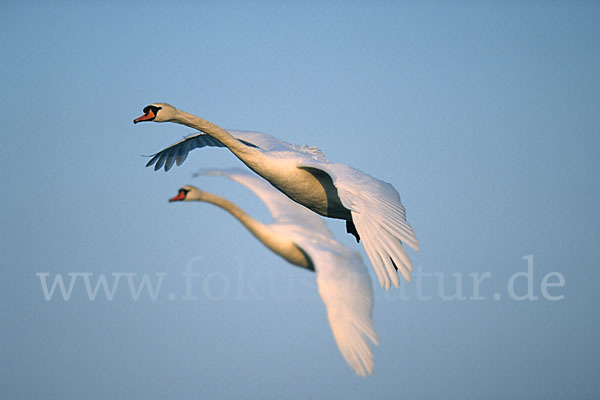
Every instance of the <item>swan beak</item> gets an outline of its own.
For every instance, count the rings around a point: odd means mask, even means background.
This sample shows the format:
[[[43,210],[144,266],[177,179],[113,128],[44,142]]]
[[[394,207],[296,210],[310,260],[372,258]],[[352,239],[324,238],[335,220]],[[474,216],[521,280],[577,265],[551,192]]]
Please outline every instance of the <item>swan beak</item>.
[[[175,196],[169,199],[169,202],[179,201],[183,201],[185,199],[186,195],[186,193],[182,190]]]
[[[150,121],[154,119],[155,117],[155,115],[152,109],[149,109],[148,112],[141,116],[133,120],[133,123],[136,124],[139,122],[146,121]]]

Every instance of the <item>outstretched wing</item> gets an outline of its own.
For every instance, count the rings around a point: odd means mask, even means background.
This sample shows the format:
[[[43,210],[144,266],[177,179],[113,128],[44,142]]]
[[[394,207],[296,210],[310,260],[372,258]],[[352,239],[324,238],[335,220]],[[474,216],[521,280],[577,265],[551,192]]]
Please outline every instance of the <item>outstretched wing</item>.
[[[202,132],[199,132],[185,137],[181,140],[162,150],[152,155],[146,166],[147,167],[154,165],[155,172],[165,166],[165,172],[169,171],[175,162],[179,167],[185,160],[191,150],[208,146],[211,147],[225,147],[222,143],[213,137]],[[237,139],[248,146],[255,147],[260,147],[241,139]]]
[[[368,175],[348,165],[311,161],[298,166],[301,167],[317,168],[329,174],[338,190],[338,194],[343,205],[351,211],[353,222],[363,243],[366,252],[373,266],[381,286],[389,290],[391,282],[397,287],[400,282],[397,271],[401,273],[406,280],[410,282],[410,273],[413,269],[412,264],[402,244],[405,243],[414,249],[418,251],[418,243],[412,228],[406,220],[406,214],[398,193],[391,185]]]
[[[207,147],[225,147],[221,142],[209,135],[202,132],[198,132],[187,136],[166,148],[150,156],[151,158],[146,165],[146,167],[154,166],[155,172],[164,166],[165,172],[169,171],[175,163],[179,166],[183,163],[188,156],[189,152],[197,148]],[[286,151],[293,151],[302,153],[311,157],[322,161],[326,161],[325,157],[319,149],[313,146],[299,146],[291,144],[264,133],[247,131],[233,130],[228,130],[229,133],[244,144],[251,147],[258,148],[265,152]]]
[[[195,175],[224,176],[243,185],[249,189],[259,197],[267,207],[274,219],[274,224],[281,225],[298,225],[317,233],[331,237],[333,237],[322,218],[305,207],[293,201],[276,189],[264,179],[250,171],[237,168],[229,169],[205,170],[201,170]]]
[[[368,340],[378,345],[375,329],[371,317],[373,305],[373,293],[369,276],[360,254],[345,247],[334,240],[319,240],[312,238],[299,238],[295,241],[311,258],[315,267],[317,284],[320,295],[326,307],[329,322],[335,340],[344,358],[357,374],[361,375],[372,374],[373,368],[373,357]]]

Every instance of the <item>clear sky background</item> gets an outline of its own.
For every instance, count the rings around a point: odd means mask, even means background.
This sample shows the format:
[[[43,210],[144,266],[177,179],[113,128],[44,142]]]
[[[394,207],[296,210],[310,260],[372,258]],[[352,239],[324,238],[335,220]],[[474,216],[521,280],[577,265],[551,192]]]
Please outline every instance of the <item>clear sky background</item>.
[[[2,164],[0,319],[0,397],[4,399],[323,398],[337,399],[368,398],[599,398],[599,273],[600,61],[600,6],[595,2],[425,2],[312,2],[247,4],[243,2],[134,3],[8,2],[0,13]],[[267,210],[248,190],[218,178],[191,178],[197,168],[241,166],[240,162],[224,148],[193,151],[184,165],[166,173],[144,168],[145,158],[192,131],[172,124],[131,124],[147,103],[165,101],[228,128],[265,131],[292,143],[318,145],[331,160],[350,164],[397,187],[422,248],[408,253],[423,277],[389,293],[375,285],[374,320],[381,345],[374,347],[375,374],[365,379],[355,376],[337,350],[311,274],[291,266],[261,246],[237,221],[209,204],[168,204],[180,186],[191,183],[230,198],[259,219],[269,222]],[[101,290],[91,302],[80,275],[67,302],[58,291],[47,302],[38,273],[46,273],[49,285],[59,273],[67,282],[71,273],[91,273],[92,286],[103,273],[112,285],[114,274],[129,274],[137,286],[145,273],[153,284],[164,278],[154,301],[145,289],[135,301],[123,276],[110,302]],[[526,271],[532,261],[532,300],[517,301],[508,291],[511,275]],[[553,271],[564,277],[564,286],[548,287],[548,295],[565,297],[551,302],[541,292],[542,279]],[[338,220],[329,224],[340,241],[362,252]],[[526,276],[513,280],[516,296],[528,293]],[[182,276],[188,265],[196,274],[189,294]],[[462,300],[444,298],[457,291],[456,279],[462,279]],[[478,296],[473,293],[473,277],[485,276]],[[546,283],[560,283],[559,275],[551,275]]]

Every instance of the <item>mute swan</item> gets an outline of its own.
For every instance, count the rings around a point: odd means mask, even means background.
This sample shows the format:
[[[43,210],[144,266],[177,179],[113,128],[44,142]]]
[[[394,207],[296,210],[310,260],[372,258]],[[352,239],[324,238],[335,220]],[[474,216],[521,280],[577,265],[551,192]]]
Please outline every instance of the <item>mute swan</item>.
[[[293,264],[315,271],[318,289],[326,308],[331,329],[338,346],[347,363],[360,375],[372,374],[373,366],[372,354],[366,338],[377,344],[377,339],[371,316],[373,297],[370,279],[360,254],[347,248],[336,241],[322,219],[310,211],[287,198],[261,178],[253,174],[236,169],[227,170],[207,171],[203,174],[225,176],[245,186],[255,193],[265,204],[274,218],[274,223],[265,225],[251,217],[233,203],[221,197],[189,185],[180,188],[177,195],[168,201],[201,201],[219,206],[234,216],[260,241],[271,250]]]
[[[175,162],[180,166],[192,149],[207,146],[226,147],[247,166],[293,200],[323,216],[345,220],[347,232],[353,234],[358,242],[362,238],[364,248],[373,266],[381,286],[389,290],[391,281],[397,288],[399,284],[398,269],[406,280],[410,281],[411,262],[401,243],[405,243],[418,251],[418,243],[412,228],[406,220],[405,209],[401,203],[399,194],[390,184],[377,179],[347,165],[333,163],[327,160],[318,148],[291,144],[263,133],[225,130],[207,120],[177,109],[173,106],[165,103],[154,103],[144,108],[144,114],[132,122],[136,123],[146,121],[177,123],[202,131],[188,136],[154,155],[146,166],[155,165],[155,171],[165,165],[165,171],[169,170]]]

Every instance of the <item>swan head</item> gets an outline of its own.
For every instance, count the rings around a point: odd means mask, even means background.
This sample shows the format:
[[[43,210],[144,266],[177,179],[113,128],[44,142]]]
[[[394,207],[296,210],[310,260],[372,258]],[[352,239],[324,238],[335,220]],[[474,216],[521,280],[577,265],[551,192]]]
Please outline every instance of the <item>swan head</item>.
[[[203,191],[194,186],[190,185],[187,185],[180,188],[177,195],[169,199],[169,202],[182,201],[198,201],[202,199]]]
[[[144,114],[141,116],[133,120],[133,123],[136,124],[139,122],[149,121],[160,122],[167,122],[173,120],[176,114],[177,109],[173,106],[169,104],[165,103],[154,103],[147,106],[143,109]]]

